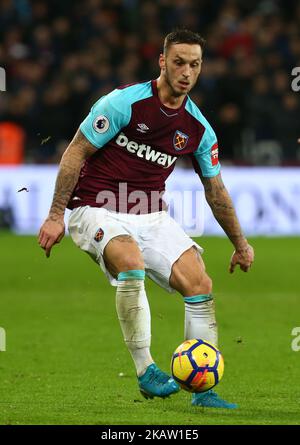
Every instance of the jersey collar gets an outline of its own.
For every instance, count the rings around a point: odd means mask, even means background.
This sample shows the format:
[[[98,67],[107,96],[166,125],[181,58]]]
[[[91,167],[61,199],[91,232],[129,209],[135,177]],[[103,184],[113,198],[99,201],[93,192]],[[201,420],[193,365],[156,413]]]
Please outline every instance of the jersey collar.
[[[159,104],[161,110],[166,116],[171,117],[176,116],[182,112],[185,109],[185,105],[188,98],[188,96],[185,97],[180,107],[176,109],[167,107],[161,102],[158,94],[157,83],[157,79],[155,79],[151,81],[153,95],[157,100]]]

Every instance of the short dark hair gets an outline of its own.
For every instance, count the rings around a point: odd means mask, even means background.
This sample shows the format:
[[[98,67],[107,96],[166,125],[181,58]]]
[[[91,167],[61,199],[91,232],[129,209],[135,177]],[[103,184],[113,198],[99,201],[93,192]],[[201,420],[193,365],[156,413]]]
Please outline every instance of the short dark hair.
[[[202,52],[204,50],[205,40],[201,35],[195,32],[182,28],[184,29],[178,28],[180,29],[176,29],[170,33],[166,36],[164,41],[163,52],[166,53],[170,46],[174,44],[186,43],[187,44],[197,44],[201,46]]]

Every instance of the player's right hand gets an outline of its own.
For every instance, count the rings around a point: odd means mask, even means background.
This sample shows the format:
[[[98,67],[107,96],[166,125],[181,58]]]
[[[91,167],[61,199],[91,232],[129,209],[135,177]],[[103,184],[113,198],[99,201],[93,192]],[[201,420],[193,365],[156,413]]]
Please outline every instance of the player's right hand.
[[[45,250],[46,255],[47,259],[50,255],[51,250],[54,244],[59,243],[63,237],[65,233],[65,226],[63,217],[61,218],[55,219],[48,217],[43,224],[40,229],[38,237],[38,242],[41,248]]]

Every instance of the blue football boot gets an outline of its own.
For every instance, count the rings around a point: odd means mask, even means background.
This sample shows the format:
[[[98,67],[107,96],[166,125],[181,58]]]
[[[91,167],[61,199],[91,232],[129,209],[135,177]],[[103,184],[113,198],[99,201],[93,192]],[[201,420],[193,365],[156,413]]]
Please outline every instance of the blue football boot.
[[[169,396],[172,394],[177,393],[180,389],[179,385],[175,382],[173,378],[168,375],[160,370],[155,363],[153,363],[147,367],[146,372],[142,376],[138,377],[138,381],[141,394],[147,399],[149,398],[158,397],[164,398]]]
[[[220,398],[213,390],[209,390],[209,391],[201,393],[193,393],[192,396],[192,405],[195,406],[200,406],[204,407],[217,408],[234,409],[238,407],[239,406],[233,403],[230,403]]]

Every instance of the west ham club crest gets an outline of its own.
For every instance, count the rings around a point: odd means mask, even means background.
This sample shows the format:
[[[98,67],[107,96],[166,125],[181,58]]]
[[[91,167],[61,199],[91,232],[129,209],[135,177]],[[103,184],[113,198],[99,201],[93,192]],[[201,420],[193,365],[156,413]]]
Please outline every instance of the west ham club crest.
[[[174,135],[173,140],[173,145],[175,149],[175,150],[179,151],[184,149],[186,147],[189,137],[189,136],[178,130],[177,130]]]
[[[100,242],[103,238],[104,234],[104,232],[102,228],[99,228],[96,233],[94,237],[94,239],[96,242]]]

